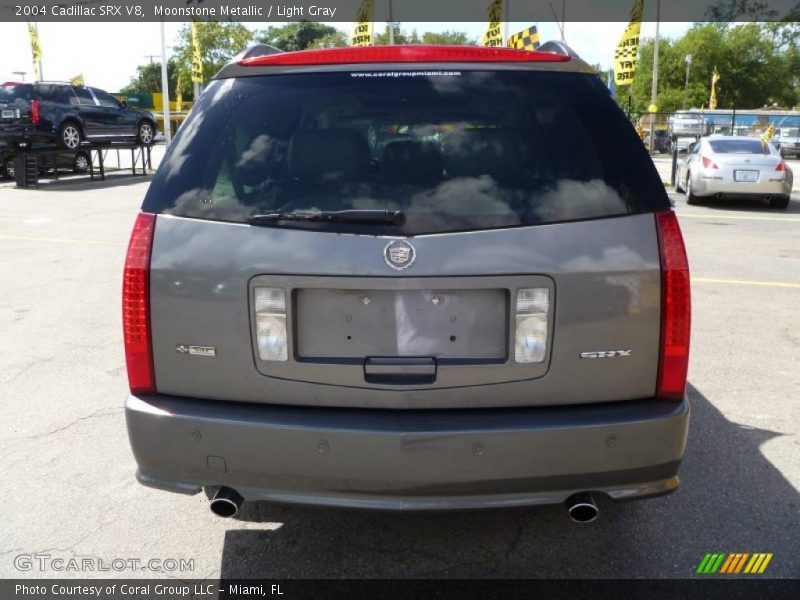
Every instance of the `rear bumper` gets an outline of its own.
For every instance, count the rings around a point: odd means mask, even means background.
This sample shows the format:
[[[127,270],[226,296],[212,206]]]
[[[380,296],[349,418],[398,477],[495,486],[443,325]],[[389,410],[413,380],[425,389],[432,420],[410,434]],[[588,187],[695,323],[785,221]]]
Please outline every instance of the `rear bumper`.
[[[57,136],[55,132],[49,131],[32,124],[5,124],[0,126],[0,139],[12,144],[40,142],[46,142],[53,141]]]
[[[760,182],[750,183],[734,182],[732,176],[721,179],[713,179],[709,177],[698,177],[692,180],[692,192],[698,196],[710,196],[718,194],[729,197],[756,197],[786,195],[791,194],[791,179],[785,178],[770,182],[766,175]]]
[[[677,471],[684,449],[689,421],[689,402],[674,403],[646,400],[571,407],[550,408],[414,411],[309,408],[243,404],[162,396],[127,397],[126,418],[130,441],[138,465],[137,478],[144,485],[168,491],[193,494],[205,486],[224,485],[236,489],[245,499],[394,510],[480,508],[559,503],[578,491],[593,491],[621,500],[664,494],[678,488]]]

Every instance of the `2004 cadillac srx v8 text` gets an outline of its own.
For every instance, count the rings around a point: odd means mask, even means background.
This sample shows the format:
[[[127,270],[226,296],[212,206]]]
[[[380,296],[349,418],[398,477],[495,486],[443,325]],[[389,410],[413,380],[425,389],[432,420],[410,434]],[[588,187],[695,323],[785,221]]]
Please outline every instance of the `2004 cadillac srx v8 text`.
[[[675,491],[690,418],[685,392],[690,330],[689,272],[681,233],[663,186],[635,131],[591,68],[561,44],[550,42],[534,52],[490,48],[401,46],[282,52],[254,46],[220,71],[201,97],[166,154],[136,219],[125,264],[123,299],[124,335],[130,390],[125,413],[141,484],[193,495],[205,488],[217,515],[233,516],[245,500],[388,509],[463,509],[566,502],[574,520],[590,521],[598,514],[592,495],[623,501]]]

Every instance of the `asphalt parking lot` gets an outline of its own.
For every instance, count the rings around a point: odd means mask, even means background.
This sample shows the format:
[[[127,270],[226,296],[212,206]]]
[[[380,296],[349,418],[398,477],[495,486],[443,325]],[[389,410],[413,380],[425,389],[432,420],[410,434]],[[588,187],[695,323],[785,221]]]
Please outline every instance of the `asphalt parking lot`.
[[[121,273],[128,236],[148,180],[118,176],[101,185],[69,179],[26,192],[0,182],[0,451],[4,464],[4,481],[0,489],[0,577],[79,577],[93,573],[16,570],[15,556],[42,552],[56,558],[193,559],[193,569],[165,574],[181,578],[266,577],[691,577],[705,552],[774,552],[767,575],[794,578],[800,571],[800,321],[800,194],[795,194],[788,210],[776,211],[754,202],[687,207],[683,196],[673,194],[687,243],[693,276],[694,324],[689,382],[693,414],[680,491],[663,498],[627,504],[602,503],[598,521],[582,526],[570,522],[561,506],[487,512],[398,514],[265,505],[247,505],[240,520],[222,520],[210,514],[205,496],[186,497],[149,490],[135,483],[122,406],[127,387],[120,324]],[[147,577],[162,573],[126,570],[102,573],[106,576]]]

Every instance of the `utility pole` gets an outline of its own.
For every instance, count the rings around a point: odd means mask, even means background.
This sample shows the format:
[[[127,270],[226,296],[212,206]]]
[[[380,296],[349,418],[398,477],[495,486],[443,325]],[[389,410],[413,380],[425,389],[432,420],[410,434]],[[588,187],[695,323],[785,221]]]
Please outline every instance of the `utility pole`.
[[[688,86],[691,66],[693,58],[692,54],[687,54],[685,60],[686,65],[685,84],[684,94],[683,101],[683,107],[684,111],[687,107],[688,95]]]
[[[143,55],[144,57],[149,59],[150,64],[153,64],[154,62],[154,58],[159,58],[160,60],[160,55]]]
[[[659,38],[660,6],[661,0],[657,0],[656,7],[656,14],[653,65],[653,70],[651,92],[650,115],[650,138],[649,149],[652,154],[654,149],[655,129],[655,113],[657,109],[658,76],[659,70]]]
[[[388,0],[389,24],[389,45],[395,45],[394,32],[393,9],[393,4],[392,0]]]
[[[166,51],[165,28],[163,19],[160,24],[161,42],[161,69],[162,91],[162,107],[164,124],[165,146],[169,146],[171,142],[171,124],[169,102],[169,87],[167,66]]]
[[[25,76],[27,72],[23,71],[14,71],[13,74],[16,75],[20,76],[22,82],[26,81],[25,80]]]
[[[566,7],[566,0],[562,0],[561,21],[561,41],[566,44],[565,31]]]

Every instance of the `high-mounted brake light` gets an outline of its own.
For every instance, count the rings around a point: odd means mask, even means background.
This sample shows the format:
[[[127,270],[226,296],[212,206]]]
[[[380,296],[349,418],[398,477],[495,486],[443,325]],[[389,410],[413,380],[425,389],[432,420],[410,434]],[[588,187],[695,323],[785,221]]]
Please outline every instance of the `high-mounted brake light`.
[[[123,327],[125,352],[130,391],[134,394],[147,394],[156,392],[150,330],[149,283],[151,252],[156,216],[149,213],[140,213],[135,221],[127,252],[123,280]]]
[[[31,117],[33,124],[39,124],[40,120],[39,104],[39,100],[31,100]]]
[[[687,379],[690,337],[691,316],[690,283],[688,262],[684,244],[677,218],[673,210],[655,213],[661,261],[661,331],[659,361],[656,397],[660,399],[678,401],[684,398]]]
[[[702,159],[702,163],[705,168],[718,169],[717,165],[710,159],[707,157],[703,156]]]
[[[274,66],[373,63],[404,63],[433,62],[453,63],[468,62],[567,62],[571,60],[570,56],[546,52],[528,51],[504,48],[492,48],[457,46],[378,46],[355,48],[337,48],[308,50],[273,54],[243,59],[239,64],[243,66]]]

